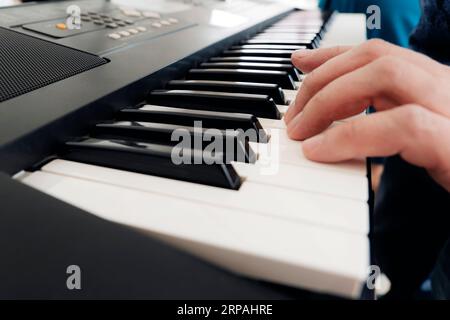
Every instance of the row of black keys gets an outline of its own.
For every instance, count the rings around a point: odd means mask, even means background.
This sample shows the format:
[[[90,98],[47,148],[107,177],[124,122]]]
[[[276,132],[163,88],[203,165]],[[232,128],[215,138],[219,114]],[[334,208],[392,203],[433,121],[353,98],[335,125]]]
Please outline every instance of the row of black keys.
[[[296,81],[301,81],[301,74],[292,64],[290,58],[294,50],[316,47],[321,37],[324,27],[307,25],[276,25],[238,46],[234,46],[224,52],[222,56],[213,58],[188,72],[185,80],[173,80],[168,83],[165,90],[155,90],[149,93],[146,105],[121,110],[114,121],[97,124],[91,131],[89,136],[73,142],[68,142],[61,157],[65,159],[136,172],[160,176],[238,190],[242,180],[231,165],[229,161],[240,161],[251,163],[256,162],[256,155],[249,146],[248,141],[267,142],[268,138],[257,117],[276,119],[282,118],[276,104],[287,104],[282,89],[296,90]],[[194,148],[176,149],[177,141],[171,141],[172,133],[179,128],[186,130],[193,139],[201,135],[202,150],[199,154]],[[223,151],[204,151],[205,146],[218,138],[222,139]],[[190,163],[175,164],[172,158],[174,151],[182,155],[183,159],[191,159]],[[206,131],[207,127],[220,130],[220,137],[210,137]],[[203,130],[199,132],[192,128],[195,121],[201,121]],[[242,132],[252,128],[256,134],[252,136],[243,135]],[[239,129],[243,131],[227,132],[225,129]],[[233,146],[233,150],[227,150],[229,145]],[[210,166],[204,163],[215,163]]]

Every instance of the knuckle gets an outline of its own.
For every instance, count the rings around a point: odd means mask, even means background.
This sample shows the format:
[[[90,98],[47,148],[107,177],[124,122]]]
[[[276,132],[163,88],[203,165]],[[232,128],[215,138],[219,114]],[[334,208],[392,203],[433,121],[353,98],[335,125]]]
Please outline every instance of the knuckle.
[[[313,91],[313,88],[316,76],[316,72],[314,69],[312,72],[308,73],[308,75],[303,79],[301,87],[302,92],[311,92],[312,89]]]
[[[378,58],[386,54],[387,50],[387,42],[383,40],[379,39],[371,39],[361,45],[360,49],[360,53],[365,56],[368,60],[373,60]]]
[[[337,45],[339,46],[334,47],[334,52],[335,50],[334,55],[336,56],[341,54],[345,52],[346,52],[346,46],[341,45]]]
[[[343,132],[343,138],[347,141],[351,141],[355,139],[358,135],[358,129],[356,121],[349,121],[346,125],[345,123],[345,128]]]
[[[401,114],[401,120],[405,125],[405,129],[408,135],[415,141],[428,137],[433,136],[434,127],[432,117],[429,116],[429,111],[422,107],[418,105],[409,105],[402,107]]]
[[[386,56],[377,60],[374,66],[378,79],[385,80],[382,82],[391,84],[389,87],[395,86],[397,84],[401,81],[403,81],[404,73],[405,72],[404,65],[404,61],[395,57],[390,56]]]
[[[317,105],[322,106],[327,104],[328,102],[328,98],[326,92],[323,90],[322,90],[318,92],[312,97],[311,102],[315,105]]]
[[[450,101],[450,91],[442,88],[449,88],[450,78],[446,77],[434,77],[435,81],[431,84],[430,82],[426,84],[426,91],[427,89],[429,97],[434,97],[433,101],[437,101],[438,103],[436,106],[438,110],[442,110],[443,112],[446,107],[444,103],[443,105],[440,101]]]
[[[387,44],[388,43],[384,40],[377,38],[373,39],[371,39],[367,41],[367,43],[374,47],[380,47],[385,48]]]

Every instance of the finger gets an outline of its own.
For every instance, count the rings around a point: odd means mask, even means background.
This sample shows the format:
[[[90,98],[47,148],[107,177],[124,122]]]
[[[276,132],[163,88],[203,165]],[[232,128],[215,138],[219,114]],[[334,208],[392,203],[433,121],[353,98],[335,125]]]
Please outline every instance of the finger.
[[[450,93],[444,90],[436,90],[436,79],[424,70],[410,63],[395,57],[384,57],[341,77],[330,83],[315,95],[304,108],[303,112],[299,114],[289,123],[287,128],[289,136],[293,139],[303,140],[317,134],[327,128],[334,121],[344,119],[360,113],[369,105],[375,105],[378,110],[384,110],[395,105],[414,103],[426,106],[435,112],[445,112],[450,116],[450,110],[442,107],[442,101],[449,101]],[[385,104],[380,101],[392,101],[391,104]]]
[[[338,162],[346,160],[378,156],[390,156],[399,154],[407,161],[415,165],[426,168],[436,179],[450,191],[450,164],[448,160],[450,156],[450,119],[432,112],[425,108],[415,105],[407,105],[393,109],[377,113],[335,126],[321,134],[303,142],[302,145],[305,156],[311,160],[323,162]]]
[[[362,45],[347,51],[323,63],[305,78],[294,102],[286,114],[284,120],[288,123],[300,112],[301,112],[310,99],[319,91],[328,84],[339,77],[355,70],[383,56],[395,56],[403,59],[423,68],[437,76],[441,75],[443,69],[441,65],[435,61],[421,54],[393,45],[381,40],[371,40]]]
[[[310,72],[303,81],[300,89],[298,90],[296,98],[291,105],[283,118],[287,124],[299,113],[301,112],[306,104],[312,96],[328,83],[335,79],[364,65],[368,62],[365,55],[358,54],[365,49],[359,47],[336,47],[304,51],[298,51],[298,54],[294,53],[292,59],[294,64],[301,70],[306,69],[304,72]],[[339,60],[341,64],[337,64],[336,69],[331,69],[328,65],[336,65],[335,60]],[[363,48],[370,46],[363,46]]]
[[[299,69],[305,73],[310,72],[328,60],[349,50],[353,47],[351,46],[335,46],[337,47],[324,48],[308,50],[309,49],[304,49],[293,52],[291,59],[293,64]]]

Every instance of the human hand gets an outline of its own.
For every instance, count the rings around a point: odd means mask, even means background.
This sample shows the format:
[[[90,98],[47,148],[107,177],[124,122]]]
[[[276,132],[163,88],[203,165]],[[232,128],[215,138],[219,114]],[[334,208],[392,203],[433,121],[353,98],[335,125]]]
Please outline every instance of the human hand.
[[[392,45],[380,40],[371,40],[357,47],[338,47],[296,52],[292,58],[294,64],[305,73],[309,73],[303,82],[296,99],[285,116],[289,137],[299,140],[309,139],[302,144],[306,156],[312,160],[324,162],[335,162],[372,156],[388,156],[399,154],[408,162],[426,168],[435,180],[450,192],[450,68],[418,53]],[[376,106],[377,113],[348,121],[324,131],[336,120],[341,120],[360,113],[370,105]]]

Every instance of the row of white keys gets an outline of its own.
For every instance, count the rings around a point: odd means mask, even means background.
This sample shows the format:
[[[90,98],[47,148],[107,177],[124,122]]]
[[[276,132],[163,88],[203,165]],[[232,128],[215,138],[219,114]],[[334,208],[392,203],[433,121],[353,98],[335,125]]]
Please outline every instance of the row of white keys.
[[[233,162],[233,166],[241,177],[245,177],[246,181],[276,186],[284,188],[327,195],[337,197],[341,197],[358,201],[366,202],[368,199],[368,185],[367,178],[349,174],[345,174],[328,170],[323,170],[288,164],[284,163],[280,163],[276,166],[257,163],[253,164],[249,164],[237,162]]]
[[[166,195],[95,181],[98,177],[95,171],[88,179],[75,178],[71,176],[40,171],[28,174],[21,178],[23,182],[71,204],[111,221],[134,227],[158,237],[194,254],[233,271],[255,278],[260,278],[294,286],[350,297],[357,297],[360,293],[361,285],[366,277],[367,267],[369,260],[369,243],[365,235],[277,218],[248,211],[231,209],[202,202],[183,199],[174,194]]]
[[[152,193],[162,194],[188,200],[231,209],[250,212],[257,214],[276,217],[283,219],[308,223],[325,227],[341,229],[350,232],[366,235],[369,227],[367,203],[342,198],[332,197],[253,182],[249,180],[245,181],[238,191],[219,188],[147,175],[106,168],[64,160],[55,160],[43,167],[41,171],[87,180],[91,180],[99,182]]]

